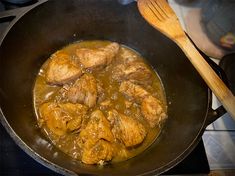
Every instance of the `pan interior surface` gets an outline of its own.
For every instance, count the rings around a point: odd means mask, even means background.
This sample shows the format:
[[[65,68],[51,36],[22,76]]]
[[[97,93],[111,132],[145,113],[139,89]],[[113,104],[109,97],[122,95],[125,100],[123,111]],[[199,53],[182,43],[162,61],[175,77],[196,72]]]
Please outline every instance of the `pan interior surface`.
[[[94,0],[66,0],[52,0],[38,6],[30,11],[17,21],[9,31],[2,43],[0,50],[0,105],[4,115],[1,120],[6,128],[6,125],[15,136],[15,140],[21,140],[21,144],[28,146],[33,151],[27,151],[34,156],[39,155],[38,160],[48,167],[52,167],[52,163],[64,169],[72,172],[84,174],[117,175],[129,175],[146,174],[154,171],[158,174],[168,169],[183,159],[190,150],[196,143],[202,131],[208,107],[208,89],[200,77],[180,49],[171,41],[147,24],[139,14],[135,3],[124,6],[115,1],[103,0],[98,1]],[[86,165],[72,159],[52,145],[49,140],[45,137],[38,127],[33,107],[32,92],[36,76],[41,66],[50,55],[57,50],[68,44],[80,40],[107,40],[114,41],[128,46],[134,49],[140,53],[158,73],[165,89],[168,106],[168,119],[160,136],[149,148],[139,155],[129,160],[123,162],[107,165],[102,168],[92,165]],[[26,146],[24,149],[29,150]]]

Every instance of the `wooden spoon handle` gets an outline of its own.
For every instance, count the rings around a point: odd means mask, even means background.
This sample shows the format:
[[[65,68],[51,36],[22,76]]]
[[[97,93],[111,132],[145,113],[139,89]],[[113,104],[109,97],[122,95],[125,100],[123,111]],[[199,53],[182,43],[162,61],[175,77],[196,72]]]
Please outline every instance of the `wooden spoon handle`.
[[[235,98],[233,94],[219,77],[210,66],[204,59],[191,42],[188,38],[187,38],[183,40],[178,40],[176,43],[181,47],[183,51],[199,73],[204,80],[212,91],[217,97],[220,101],[221,103],[227,111],[232,117],[235,121]]]

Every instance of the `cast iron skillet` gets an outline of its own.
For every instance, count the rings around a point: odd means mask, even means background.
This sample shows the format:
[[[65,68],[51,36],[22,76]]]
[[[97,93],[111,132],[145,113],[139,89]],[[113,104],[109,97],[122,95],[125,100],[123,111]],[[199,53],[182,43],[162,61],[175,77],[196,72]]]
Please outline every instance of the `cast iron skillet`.
[[[15,19],[1,41],[0,56],[0,92],[1,122],[11,136],[20,147],[37,161],[59,173],[71,175],[81,174],[114,175],[136,175],[159,174],[171,168],[181,161],[194,149],[201,137],[207,125],[219,116],[219,110],[213,111],[210,107],[210,103],[211,93],[201,78],[177,45],[147,24],[139,14],[135,3],[124,6],[113,0],[52,0],[39,3],[28,12]],[[161,79],[165,89],[168,105],[168,112],[169,118],[159,138],[145,151],[139,155],[129,160],[114,164],[110,164],[103,167],[99,167],[91,165],[86,165],[72,159],[52,145],[48,139],[43,135],[37,125],[32,102],[32,91],[34,84],[35,78],[43,62],[55,51],[68,44],[78,40],[85,40],[89,39],[110,40],[124,44],[140,52],[158,73]]]

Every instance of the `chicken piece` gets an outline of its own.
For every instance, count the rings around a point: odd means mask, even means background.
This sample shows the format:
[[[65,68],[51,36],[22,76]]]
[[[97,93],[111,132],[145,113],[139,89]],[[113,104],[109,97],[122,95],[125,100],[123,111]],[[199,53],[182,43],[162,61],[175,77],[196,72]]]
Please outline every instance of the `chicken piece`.
[[[80,133],[79,137],[84,141],[88,140],[86,139],[91,139],[95,141],[94,143],[96,143],[99,139],[103,139],[111,142],[115,140],[111,131],[110,123],[109,122],[100,110],[95,110],[91,115],[87,125]]]
[[[80,104],[63,103],[57,104],[58,103],[48,102],[50,103],[45,103],[40,106],[39,111],[40,116],[45,123],[49,129],[49,130],[55,134],[60,136],[66,134],[67,132],[71,132],[77,130],[81,127],[83,117],[87,112],[87,108],[84,106]]]
[[[120,51],[120,59],[122,63],[127,64],[134,61],[137,61],[138,59],[136,55],[136,53],[131,52],[131,51],[124,48],[121,48]]]
[[[152,80],[152,74],[148,67],[142,62],[131,62],[127,64],[120,64],[115,67],[112,72],[113,73],[112,76],[113,79],[119,82],[126,80],[130,80],[133,82],[140,84],[151,84]]]
[[[167,117],[166,113],[164,111],[160,101],[156,99],[156,98],[152,96],[145,97],[141,104],[141,112],[146,120],[147,120],[150,126],[151,127],[155,127],[156,124],[161,124]]]
[[[111,63],[114,57],[115,57],[119,50],[119,44],[118,44],[114,42],[110,44],[105,47],[100,48],[96,49],[92,49],[82,48],[76,50],[76,54],[80,63],[86,68],[92,68],[90,69],[98,68],[102,68],[107,65]]]
[[[112,104],[111,100],[108,99],[103,101],[100,103],[100,106],[101,110],[109,108]]]
[[[128,110],[133,104],[133,102],[126,100],[124,102],[125,104],[125,106]]]
[[[144,138],[145,138],[147,133],[144,127],[141,123],[136,120],[135,120],[132,118],[119,113],[115,110],[111,110],[113,111],[109,111],[108,119],[111,123],[112,127],[112,131],[115,137],[116,138],[123,142],[126,147],[130,147],[135,146],[143,142]]]
[[[56,53],[52,55],[51,60],[50,60],[46,69],[45,77],[47,82],[47,83],[55,85],[62,85],[66,83],[68,83],[78,78],[82,75],[82,71],[81,67],[80,67],[74,63],[73,62],[68,55],[62,52],[56,52]]]
[[[113,59],[117,54],[119,51],[120,47],[118,43],[114,42],[110,44],[105,47],[101,48],[100,47],[100,51],[103,51],[105,53],[106,57],[106,63],[107,65],[111,63]]]
[[[68,89],[67,94],[68,100],[73,103],[82,103],[89,107],[90,108],[95,106],[96,105],[97,97],[97,87],[96,80],[93,75],[89,74],[84,74],[81,78],[76,81],[73,86]]]
[[[111,129],[109,121],[108,121],[100,110],[95,110],[91,115],[87,125],[80,133],[79,136],[79,140],[78,142],[81,149],[82,147],[82,162],[86,163],[87,164],[93,164],[98,163],[103,161],[107,161],[111,160],[114,155],[114,151],[113,151],[111,143],[114,141],[114,137],[111,131]]]
[[[114,154],[114,150],[111,143],[101,139],[95,145],[91,145],[90,148],[88,143],[86,147],[85,145],[83,152],[82,157],[81,159],[83,163],[88,164],[100,164],[102,165],[104,161],[109,161],[113,158]]]
[[[98,96],[97,101],[99,103],[105,100],[105,91],[103,87],[103,83],[99,80],[97,80],[97,92]]]
[[[150,93],[140,86],[133,83],[129,81],[125,81],[121,83],[119,90],[121,92],[125,95],[133,99],[138,103],[141,104],[141,112],[144,117],[147,121],[149,123],[150,127],[154,127],[156,124],[160,124],[165,118],[166,120],[166,113],[165,113],[161,104],[159,100],[158,100],[154,97],[150,95]]]
[[[119,88],[119,91],[125,95],[126,96],[135,100],[140,103],[144,98],[150,95],[145,89],[140,86],[135,84],[130,81],[126,81],[122,82]]]

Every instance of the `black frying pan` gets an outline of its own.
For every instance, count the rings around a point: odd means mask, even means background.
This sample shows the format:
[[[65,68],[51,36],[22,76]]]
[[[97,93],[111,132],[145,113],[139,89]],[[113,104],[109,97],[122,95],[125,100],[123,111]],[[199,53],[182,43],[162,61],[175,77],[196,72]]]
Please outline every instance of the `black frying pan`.
[[[1,41],[0,56],[0,92],[1,122],[11,136],[20,147],[27,153],[39,162],[57,172],[65,174],[129,175],[159,174],[171,168],[181,161],[194,149],[201,137],[207,125],[214,120],[219,117],[221,108],[215,111],[210,108],[211,97],[211,93],[201,78],[181,50],[177,45],[147,24],[139,14],[135,3],[124,6],[113,0],[51,0],[44,3],[39,3],[28,12],[15,19]],[[160,75],[167,97],[169,118],[159,138],[145,151],[139,155],[129,160],[119,163],[106,165],[102,168],[92,165],[86,165],[72,159],[52,145],[48,139],[43,135],[37,125],[36,119],[33,108],[32,94],[35,78],[42,64],[53,52],[70,43],[79,40],[86,40],[88,39],[110,40],[124,44],[140,52]]]

